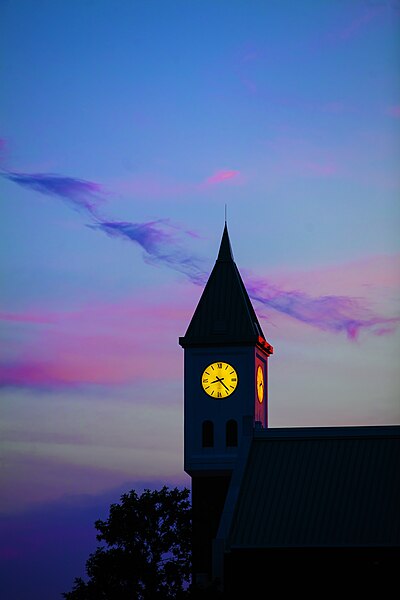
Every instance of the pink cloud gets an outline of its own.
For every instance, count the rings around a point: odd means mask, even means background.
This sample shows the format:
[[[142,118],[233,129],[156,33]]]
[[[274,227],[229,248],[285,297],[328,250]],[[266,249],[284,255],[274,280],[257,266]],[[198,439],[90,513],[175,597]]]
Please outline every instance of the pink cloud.
[[[175,302],[173,306],[156,304],[144,295],[141,302],[125,300],[117,303],[107,303],[101,302],[86,305],[76,310],[52,311],[41,309],[34,309],[23,312],[0,312],[0,320],[12,322],[47,324],[51,323],[70,325],[86,323],[86,330],[92,327],[96,329],[103,324],[106,329],[111,323],[114,327],[118,324],[125,329],[127,320],[131,320],[132,327],[136,327],[136,321],[143,322],[153,319],[154,322],[164,319],[170,323],[179,320],[184,312],[184,308]],[[164,290],[157,293],[171,293]]]
[[[43,362],[36,362],[32,361],[28,361],[24,362],[23,361],[7,364],[3,363],[1,367],[0,382],[2,386],[33,387],[31,388],[49,387],[53,388],[58,387],[63,387],[75,384],[80,378],[80,383],[88,383],[90,380],[86,374],[82,382],[82,377],[78,378],[80,374],[69,372],[65,365],[47,364]]]
[[[123,385],[144,379],[159,379],[168,380],[175,377],[179,368],[178,356],[170,350],[176,346],[177,333],[185,327],[181,322],[189,318],[183,304],[175,299],[173,304],[158,304],[144,294],[140,300],[108,304],[87,305],[76,311],[61,311],[33,310],[17,313],[4,312],[0,315],[10,326],[14,323],[20,327],[17,346],[3,350],[0,373],[0,386],[8,386],[61,389],[91,384],[98,385]],[[154,370],[154,349],[157,345],[158,367]],[[170,289],[158,293],[175,298]]]
[[[107,357],[101,357],[93,353],[95,346],[100,340],[93,340],[93,343],[84,343],[81,338],[78,343],[69,345],[64,353],[62,353],[55,359],[48,358],[37,361],[33,358],[25,361],[18,361],[8,364],[2,364],[0,379],[0,385],[4,387],[11,386],[37,388],[45,388],[60,389],[91,384],[104,385],[127,384],[141,378],[149,377],[152,373],[151,365],[140,354],[139,347],[134,354],[131,352],[126,360],[122,361],[121,357],[117,358],[116,346],[109,348],[110,352]],[[81,352],[72,357],[71,350],[80,346]],[[92,351],[92,356],[87,356],[87,351]],[[159,376],[166,377],[166,372]]]
[[[234,170],[219,170],[205,180],[204,184],[207,186],[221,183],[227,180],[233,179],[238,177],[240,171]]]

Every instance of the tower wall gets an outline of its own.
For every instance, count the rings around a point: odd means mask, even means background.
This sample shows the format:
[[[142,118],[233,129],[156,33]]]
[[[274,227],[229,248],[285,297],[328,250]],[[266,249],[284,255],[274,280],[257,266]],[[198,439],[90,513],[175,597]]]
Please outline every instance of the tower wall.
[[[192,519],[193,523],[192,534],[192,560],[193,582],[201,586],[205,586],[209,585],[211,581],[212,565],[212,544],[213,540],[216,536],[230,481],[230,475],[209,475],[205,476],[197,475],[192,477]]]
[[[201,348],[185,348],[185,401],[184,405],[185,415],[185,457],[184,461],[185,471],[191,474],[197,471],[206,473],[230,471],[234,466],[243,434],[243,422],[254,422],[255,416],[256,389],[255,384],[255,348],[248,346],[233,346],[229,347]],[[224,360],[234,367],[238,375],[238,382],[237,389],[228,397],[219,399],[208,396],[202,388],[201,377],[204,370],[210,363]],[[212,421],[214,429],[214,442],[213,447],[202,447],[202,424],[206,421]],[[229,420],[235,420],[237,424],[238,443],[236,447],[227,447],[226,440],[226,428]],[[262,410],[266,412],[266,401]],[[264,416],[261,420],[266,423]]]
[[[266,341],[259,322],[233,258],[226,223],[218,257],[184,337],[179,338],[179,342],[184,349],[184,469],[192,478],[193,550],[193,582],[207,585],[211,582],[213,541],[216,537],[233,471],[240,458],[241,450],[246,450],[245,439],[249,440],[257,421],[257,427],[267,427],[267,358],[274,350]],[[262,399],[257,397],[257,390],[261,389],[257,381],[257,369],[260,365],[265,385]]]

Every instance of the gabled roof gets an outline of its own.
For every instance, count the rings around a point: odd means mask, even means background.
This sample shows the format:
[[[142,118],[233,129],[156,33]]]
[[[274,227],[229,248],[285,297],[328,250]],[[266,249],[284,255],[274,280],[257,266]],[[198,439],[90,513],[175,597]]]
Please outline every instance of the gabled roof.
[[[183,347],[190,346],[239,344],[256,343],[263,341],[265,346],[265,338],[233,257],[228,231],[225,225],[217,259],[191,321],[184,337],[179,338],[179,342]],[[272,352],[272,348],[266,343],[266,350]]]
[[[392,426],[373,427],[270,429],[256,434],[252,442],[239,492],[232,507],[228,538],[229,548],[324,547],[400,547],[400,427]]]

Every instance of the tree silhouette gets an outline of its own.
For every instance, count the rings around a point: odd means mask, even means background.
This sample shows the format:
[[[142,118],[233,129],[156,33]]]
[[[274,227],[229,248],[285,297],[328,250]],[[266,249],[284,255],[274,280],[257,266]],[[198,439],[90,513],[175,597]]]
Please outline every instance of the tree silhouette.
[[[87,583],[81,578],[75,579],[72,591],[61,594],[67,600],[151,600],[155,598],[162,600],[188,598],[187,589],[191,571],[191,508],[189,500],[189,489],[170,489],[165,486],[161,490],[151,491],[147,489],[139,496],[134,490],[122,495],[120,504],[111,504],[107,521],[97,520],[95,526],[98,532],[97,540],[106,544],[100,546],[89,557],[86,563]]]

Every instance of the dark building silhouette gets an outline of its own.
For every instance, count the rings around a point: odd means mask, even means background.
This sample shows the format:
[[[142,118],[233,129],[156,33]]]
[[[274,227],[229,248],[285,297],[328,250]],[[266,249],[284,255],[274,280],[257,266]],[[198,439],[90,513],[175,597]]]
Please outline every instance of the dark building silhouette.
[[[371,590],[374,585],[379,591],[397,581],[400,562],[400,426],[301,428],[268,428],[268,360],[274,349],[267,342],[233,258],[228,232],[225,224],[218,257],[185,335],[178,339],[185,353],[184,382],[184,469],[192,478],[193,533],[193,580],[205,589],[214,582],[230,597],[242,591],[250,598],[268,589],[268,581],[287,590],[312,590],[313,583],[322,578],[328,590]]]

